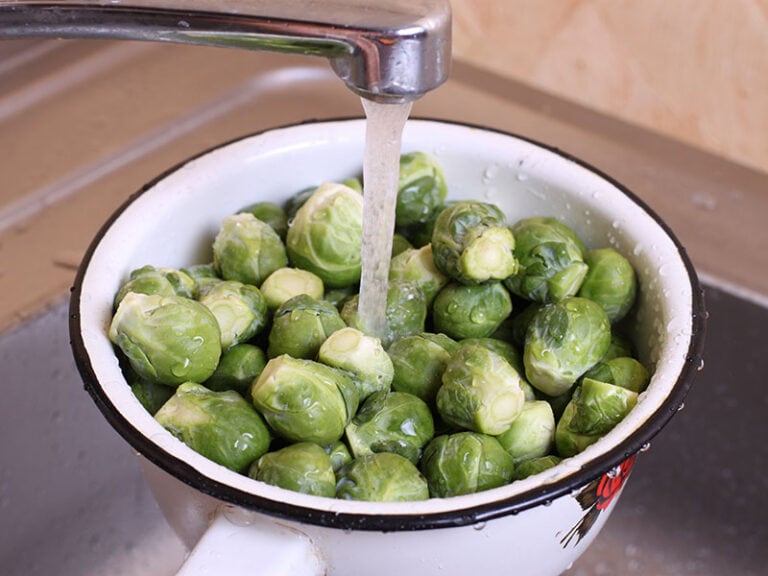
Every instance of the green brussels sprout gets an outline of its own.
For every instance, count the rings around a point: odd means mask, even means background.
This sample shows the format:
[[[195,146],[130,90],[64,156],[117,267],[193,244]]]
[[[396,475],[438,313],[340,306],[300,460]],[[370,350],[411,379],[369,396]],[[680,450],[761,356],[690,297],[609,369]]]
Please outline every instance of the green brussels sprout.
[[[447,186],[441,168],[435,159],[422,152],[413,152],[400,156],[398,191],[396,205],[396,226],[405,227],[423,223],[428,220],[431,215],[444,201],[447,195]]]
[[[233,346],[222,353],[221,358],[213,374],[203,384],[208,388],[214,391],[234,390],[245,396],[249,394],[250,387],[253,382],[262,372],[266,364],[266,356],[262,349],[255,345],[248,343],[242,343]]]
[[[129,292],[121,301],[112,319],[109,331],[109,338],[126,356],[132,368],[140,378],[151,382],[175,386],[187,381],[202,382],[209,378],[216,368],[222,353],[220,331],[216,318],[205,306],[194,300],[177,296],[148,295]]]
[[[593,301],[578,297],[569,297],[559,302],[543,306],[533,318],[528,329],[523,355],[526,378],[531,385],[550,396],[557,396],[568,391],[582,374],[597,363],[604,355],[610,344],[611,334],[610,323],[603,309]]]
[[[454,340],[443,334],[420,333],[399,339],[390,346],[388,352],[393,364],[394,372],[392,384],[392,390],[413,394],[431,405],[434,404],[437,391],[442,384],[442,376],[451,354],[458,349],[458,344]]]
[[[503,357],[485,347],[476,345],[461,345],[447,363],[442,378],[443,382],[436,395],[436,403],[439,414],[447,423],[469,430],[494,435],[504,432],[521,412],[525,400],[520,375]]]
[[[517,272],[518,264],[515,254],[515,237],[506,225],[504,213],[496,205],[472,200],[453,203],[441,212],[435,224],[431,241],[436,268],[444,274],[462,283],[472,284],[495,280],[503,280]]]
[[[392,361],[378,338],[367,336],[357,329],[350,327],[345,327],[334,332],[321,344],[317,356],[318,361],[332,367],[344,370],[351,376],[357,388],[360,401],[377,392],[390,390],[394,372]]]
[[[505,485],[511,480],[514,470],[514,460],[494,437],[474,432],[465,431],[447,435],[439,435],[428,443],[424,450],[420,466],[422,472],[427,480],[431,497],[442,498],[474,493]]]
[[[276,231],[270,226],[249,213],[242,213],[224,217],[220,229],[213,242],[213,262],[219,275],[226,280],[235,280],[247,284],[258,286],[274,271],[287,265],[286,248]]]
[[[244,472],[250,463],[268,451],[270,440],[270,434],[262,418],[244,398],[234,391],[214,392],[199,384],[188,382],[178,386],[175,393],[155,415],[155,420],[172,434],[195,451],[219,464],[238,472]]]
[[[317,300],[324,299],[324,286],[322,280],[316,275],[309,271],[288,267],[277,269],[265,279],[260,288],[269,309],[273,311],[281,305],[295,296],[305,294]]]
[[[432,318],[435,330],[458,340],[469,338],[483,338],[492,335],[512,311],[511,297],[500,281],[494,281],[475,285],[467,285],[456,282],[449,283],[435,297],[432,308]]]
[[[396,232],[393,236],[392,252],[391,253],[392,258],[405,251],[414,248],[408,239],[404,235]]]
[[[342,371],[311,360],[292,358],[286,354],[270,360],[251,388],[251,397],[256,408],[264,417],[271,428],[280,436],[293,442],[308,441],[323,445],[335,442],[341,438],[348,423],[357,410],[359,402],[357,390],[351,379]]]
[[[572,429],[571,424],[576,408],[573,402],[569,401],[556,425],[555,436],[555,447],[558,456],[565,458],[573,456],[581,452],[589,446],[599,440],[603,436],[600,434],[584,434],[577,432]]]
[[[274,314],[272,326],[269,333],[269,342],[267,352],[268,358],[273,358],[283,354],[288,354],[293,357],[311,359],[315,358],[322,343],[332,333],[346,326],[337,309],[329,303],[323,300],[317,300],[305,294],[301,294],[290,299],[277,308]]]
[[[170,386],[146,381],[136,377],[132,382],[129,382],[131,390],[136,398],[149,413],[154,415],[173,395],[176,389]]]
[[[586,372],[583,377],[604,382],[622,387],[637,393],[642,392],[647,386],[650,380],[650,375],[646,368],[635,358],[625,356],[602,360]]]
[[[634,304],[637,292],[637,281],[635,272],[630,262],[624,256],[614,249],[610,248],[604,248],[587,251],[584,259],[589,268],[577,295],[597,302],[603,307],[610,321],[614,323],[624,318]]]
[[[461,346],[471,344],[483,346],[500,355],[516,370],[521,377],[521,384],[526,402],[536,400],[536,391],[524,378],[524,366],[521,352],[511,343],[494,337],[486,337],[482,338],[466,338],[461,340]]]
[[[327,452],[320,446],[311,442],[298,442],[275,451],[266,453],[251,465],[248,474],[251,478],[289,490],[305,494],[328,497],[334,497],[336,480],[331,460]]]
[[[549,403],[541,400],[525,403],[520,413],[507,430],[496,437],[500,444],[513,458],[517,462],[545,456],[554,448],[554,436],[556,423],[553,411]]]
[[[402,392],[389,392],[381,391],[373,394],[364,402],[345,430],[346,439],[355,458],[378,452],[393,452],[405,457],[416,465],[419,460],[423,446],[434,436],[434,423],[430,409],[424,401],[413,395]]]
[[[513,477],[514,480],[521,480],[530,476],[537,474],[555,466],[563,460],[555,455],[547,455],[541,457],[535,458],[518,463],[516,466]]]
[[[584,378],[580,385],[575,390],[571,403],[574,407],[569,426],[570,430],[583,435],[604,435],[623,419],[637,403],[637,393],[622,387],[589,378]]]
[[[587,273],[588,267],[584,260],[584,245],[572,230],[566,225],[552,217],[534,217],[521,220],[511,228],[516,241],[515,255],[519,262],[519,272],[505,280],[506,287],[515,294],[528,300],[540,303],[556,302],[568,297],[576,295]]]
[[[387,348],[395,341],[406,336],[424,332],[428,309],[426,298],[422,290],[412,283],[400,281],[391,281],[387,290],[386,323],[386,332],[381,338],[383,347]],[[348,298],[341,309],[341,316],[348,325],[363,330],[358,313],[359,294]]]
[[[150,295],[154,294],[162,296],[179,296],[190,298],[194,297],[195,287],[195,281],[184,271],[166,267],[157,268],[151,265],[147,265],[132,271],[128,279],[119,289],[114,300],[115,309],[128,292],[132,292]]]
[[[237,213],[250,213],[259,220],[269,225],[277,234],[284,241],[286,237],[288,225],[288,217],[285,209],[281,206],[272,202],[263,201],[248,205],[240,209]]]
[[[429,493],[427,482],[416,466],[407,459],[395,453],[381,452],[354,459],[337,472],[336,498],[347,500],[372,501],[382,502],[391,501],[415,501],[429,499]]]
[[[326,183],[317,188],[297,212],[288,230],[286,244],[288,255],[294,266],[310,271],[319,276],[327,287],[342,287],[354,284],[360,280],[362,261],[362,196],[348,187],[337,183]]]
[[[431,243],[419,248],[411,248],[405,250],[391,260],[389,272],[389,280],[409,282],[420,287],[426,297],[427,305],[431,304],[437,294],[448,282],[448,278],[436,269],[434,262]]]
[[[352,461],[352,456],[347,446],[343,441],[339,440],[330,444],[325,445],[324,449],[329,456],[334,473],[338,472],[342,467]]]
[[[266,301],[259,289],[254,286],[236,281],[228,281],[210,282],[200,287],[198,301],[207,307],[216,318],[220,328],[222,349],[225,350],[234,345],[242,343],[252,338],[263,330],[268,322],[268,311]]]

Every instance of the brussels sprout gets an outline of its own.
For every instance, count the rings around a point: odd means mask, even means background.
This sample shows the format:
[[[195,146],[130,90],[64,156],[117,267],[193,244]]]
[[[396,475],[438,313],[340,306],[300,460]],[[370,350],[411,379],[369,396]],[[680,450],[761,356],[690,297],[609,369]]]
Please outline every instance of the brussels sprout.
[[[276,269],[287,266],[287,260],[285,246],[277,233],[267,224],[248,213],[242,213],[225,217],[213,243],[213,262],[220,276],[226,280],[235,280],[247,284],[258,286]]]
[[[248,474],[251,478],[286,489],[301,493],[327,497],[334,497],[336,480],[330,457],[322,447],[314,443],[308,442],[299,442],[261,456],[250,468]]]
[[[175,388],[162,384],[158,384],[137,378],[129,384],[134,395],[148,412],[153,415],[162,407],[175,392]]]
[[[359,400],[357,390],[351,379],[341,371],[311,360],[297,359],[282,355],[269,361],[251,389],[253,403],[272,429],[282,437],[293,442],[308,441],[323,445],[332,443],[340,439],[348,422],[357,410]]]
[[[610,323],[602,307],[590,300],[578,297],[571,297],[558,302],[542,307],[533,318],[528,329],[523,356],[526,376],[529,383],[539,390],[550,396],[557,396],[568,391],[581,375],[598,362],[609,348],[611,336]]]
[[[325,183],[315,190],[312,195],[299,209],[287,233],[286,246],[289,258],[295,266],[312,272],[321,278],[327,287],[342,287],[354,284],[360,281],[362,245],[362,196],[348,187],[337,183]]]
[[[462,346],[471,344],[483,346],[505,358],[516,371],[522,375],[524,369],[523,366],[522,354],[514,344],[494,337],[463,338],[460,343]]]
[[[191,299],[175,296],[144,295],[130,292],[123,298],[114,315],[109,330],[109,338],[126,356],[132,368],[140,378],[156,383],[176,386],[186,381],[203,382],[213,373],[219,361],[221,353],[220,330],[215,316],[203,305]]]
[[[387,501],[411,501],[424,500],[429,497],[427,482],[416,466],[407,459],[395,453],[382,452],[372,454],[355,459],[340,469],[337,475],[336,495],[338,499],[382,502]]]
[[[617,251],[611,248],[588,250],[585,255],[585,261],[588,266],[588,271],[579,290],[578,295],[596,302],[603,307],[612,323],[622,320],[632,307],[635,301],[637,290],[637,281],[635,272],[629,261]]]
[[[266,364],[266,356],[260,347],[247,343],[243,343],[235,345],[223,352],[220,361],[213,374],[203,383],[206,387],[214,391],[234,390],[245,396],[249,394],[250,387],[253,382],[262,372]]]
[[[351,376],[358,389],[360,402],[375,392],[390,390],[394,373],[394,369],[391,359],[381,344],[379,339],[367,336],[357,329],[350,327],[346,327],[332,333],[320,346],[317,356],[318,361],[330,366],[344,370]]]
[[[266,301],[259,289],[254,286],[231,280],[208,283],[200,287],[198,301],[207,307],[216,318],[220,328],[222,349],[226,350],[232,346],[247,341],[259,333],[266,327],[268,320]]]
[[[512,228],[516,243],[515,255],[519,262],[519,271],[505,281],[506,286],[514,293],[528,300],[541,303],[556,302],[577,293],[589,268],[584,261],[584,247],[581,241],[569,227],[554,218],[546,217],[533,217],[518,221]]]
[[[432,308],[432,317],[435,330],[456,339],[489,337],[511,313],[512,305],[509,293],[499,281],[475,285],[468,285],[452,282],[445,286],[436,296]]]
[[[555,466],[563,460],[555,455],[547,455],[537,458],[535,458],[518,463],[516,466],[513,477],[514,480],[521,480],[530,476],[537,474]]]
[[[304,293],[290,299],[277,308],[274,314],[272,326],[269,333],[268,357],[273,358],[283,354],[288,354],[293,357],[311,359],[315,358],[322,343],[328,336],[337,330],[344,328],[345,324],[336,308],[326,301],[314,299]]]
[[[507,484],[511,480],[514,470],[514,462],[495,437],[473,432],[465,431],[447,435],[437,436],[425,446],[420,467],[428,481],[430,496],[442,498],[478,492]]]
[[[557,422],[555,433],[555,444],[557,455],[564,458],[576,455],[601,438],[603,436],[599,434],[588,435],[574,431],[571,427],[571,422],[576,409],[575,404],[571,401],[566,406],[560,418]]]
[[[525,403],[521,412],[506,431],[497,436],[497,439],[504,449],[518,462],[547,455],[554,446],[555,418],[551,406],[546,401],[539,400]]]
[[[404,235],[396,232],[393,236],[392,252],[391,254],[392,258],[405,251],[414,248],[408,239]]]
[[[396,226],[404,227],[422,223],[428,220],[431,215],[445,200],[447,193],[447,186],[441,169],[436,160],[423,152],[414,152],[400,156],[398,191],[396,206]]]
[[[408,282],[398,281],[390,281],[387,293],[386,320],[386,332],[381,338],[383,346],[387,347],[393,342],[408,335],[417,334],[424,331],[428,308],[423,291],[417,286]],[[341,311],[341,316],[348,325],[363,330],[358,313],[359,294],[349,298],[344,304]]]
[[[637,393],[642,392],[646,387],[650,380],[650,376],[646,368],[637,360],[631,357],[617,357],[601,361],[586,372],[583,377],[597,380],[622,387]]]
[[[288,217],[284,208],[272,202],[264,202],[258,202],[244,207],[237,212],[242,213],[250,213],[259,220],[269,225],[284,242],[286,236],[288,225]]]
[[[623,419],[637,403],[637,393],[622,387],[588,378],[584,378],[581,384],[575,390],[570,404],[574,406],[569,425],[569,429],[574,432],[585,435],[604,435]]]
[[[446,365],[451,355],[458,347],[458,343],[444,334],[421,333],[402,338],[394,342],[390,347],[388,352],[393,364],[394,370],[392,385],[393,390],[412,394],[420,398],[429,404],[434,404],[437,391],[442,383],[442,376]]]
[[[419,248],[406,249],[390,261],[389,280],[409,282],[418,286],[424,293],[428,305],[431,304],[437,294],[448,282],[448,278],[436,269],[434,262],[431,243]]]
[[[273,311],[281,305],[295,296],[305,294],[317,300],[324,298],[324,288],[322,280],[316,275],[311,272],[295,268],[285,267],[275,271],[267,277],[261,285],[260,289],[266,301],[268,308]]]
[[[338,472],[343,466],[351,462],[352,458],[351,454],[347,446],[343,441],[340,440],[333,443],[323,446],[330,459],[332,464],[332,468],[334,472]]]
[[[190,298],[194,297],[195,281],[184,271],[166,267],[158,268],[148,265],[132,271],[128,279],[119,289],[114,300],[115,309],[128,292],[132,292],[150,295],[154,294],[162,296],[179,296]]]
[[[393,452],[405,457],[417,465],[423,446],[434,436],[434,425],[430,409],[424,401],[414,395],[396,392],[377,392],[368,397],[346,428],[345,433],[353,454],[356,458],[373,453],[382,452]]]
[[[156,421],[192,449],[215,462],[235,471],[244,472],[252,461],[258,458],[268,450],[270,441],[270,434],[262,418],[244,398],[234,391],[214,392],[199,384],[188,382],[178,386],[174,395],[155,415]]]
[[[436,222],[432,237],[432,246],[436,267],[444,274],[460,282],[467,284],[479,283],[491,280],[502,280],[517,272],[518,264],[514,251],[515,247],[515,239],[511,231],[506,227],[504,213],[496,205],[472,200],[467,200],[454,203],[441,212]]]
[[[524,392],[521,386],[521,377],[502,356],[482,346],[474,345],[462,346],[452,355],[447,364],[442,379],[443,383],[437,392],[436,403],[439,414],[446,422],[468,430],[494,435],[504,432],[521,412],[524,402]]]

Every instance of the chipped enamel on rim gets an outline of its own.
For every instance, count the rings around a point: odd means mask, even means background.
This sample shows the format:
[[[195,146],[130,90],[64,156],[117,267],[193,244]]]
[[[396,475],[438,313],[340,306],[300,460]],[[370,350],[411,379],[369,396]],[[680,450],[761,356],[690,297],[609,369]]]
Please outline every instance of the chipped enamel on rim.
[[[629,436],[660,411],[673,413],[679,406],[669,406],[669,396],[680,383],[692,343],[696,282],[686,258],[659,220],[609,180],[565,155],[511,135],[458,124],[410,119],[403,138],[403,151],[421,150],[435,155],[443,167],[452,199],[476,198],[497,203],[506,211],[510,223],[524,216],[548,215],[561,217],[572,226],[589,247],[613,246],[630,259],[638,273],[641,286],[636,340],[641,358],[653,369],[652,382],[628,417],[606,436],[576,456],[547,471],[503,487],[467,496],[402,503],[366,503],[308,496],[270,486],[231,471],[197,454],[165,431],[137,401],[123,377],[107,335],[113,296],[130,270],[146,264],[179,267],[210,260],[210,244],[222,217],[256,200],[280,200],[305,187],[358,174],[362,167],[364,124],[360,119],[305,124],[273,130],[215,149],[170,172],[133,198],[99,234],[77,278],[73,311],[78,315],[83,349],[78,364],[92,394],[106,416],[135,449],[167,471],[207,493],[233,503],[259,509],[262,502],[273,501],[283,516],[306,522],[311,513],[376,517],[391,515],[405,517],[402,529],[408,529],[409,517],[429,528],[429,516],[472,515],[473,511],[490,510],[488,517],[530,507],[545,498],[557,497],[578,486],[568,479],[580,473],[581,484],[615,466],[640,446]],[[644,432],[646,442],[672,415],[662,414],[659,424]]]

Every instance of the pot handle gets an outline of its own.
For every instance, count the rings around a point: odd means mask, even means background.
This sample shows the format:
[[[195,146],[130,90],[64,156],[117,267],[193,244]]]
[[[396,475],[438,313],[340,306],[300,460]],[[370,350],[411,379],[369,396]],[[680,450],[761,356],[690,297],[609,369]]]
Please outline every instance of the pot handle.
[[[188,555],[176,576],[198,576],[214,574],[225,574],[229,576],[265,576],[278,574],[288,576],[324,576],[326,568],[316,547],[306,534],[259,515],[243,515],[243,521],[227,509],[219,509],[209,527]]]

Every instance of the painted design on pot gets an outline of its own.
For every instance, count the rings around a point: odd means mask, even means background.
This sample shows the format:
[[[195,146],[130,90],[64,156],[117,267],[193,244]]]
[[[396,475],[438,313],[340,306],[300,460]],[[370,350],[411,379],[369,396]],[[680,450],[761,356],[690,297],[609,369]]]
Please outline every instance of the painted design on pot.
[[[560,541],[564,549],[572,543],[575,547],[586,535],[592,527],[603,510],[607,509],[613,499],[619,492],[627,479],[634,464],[637,455],[635,453],[617,466],[586,485],[575,496],[582,509],[586,511],[580,520],[564,535]]]

